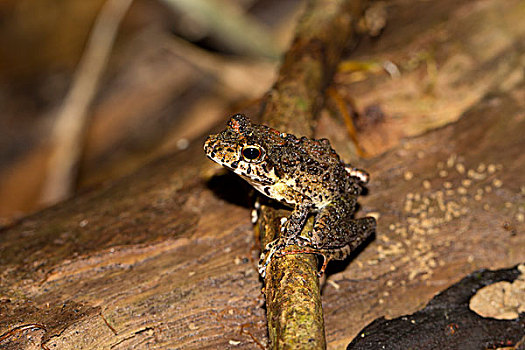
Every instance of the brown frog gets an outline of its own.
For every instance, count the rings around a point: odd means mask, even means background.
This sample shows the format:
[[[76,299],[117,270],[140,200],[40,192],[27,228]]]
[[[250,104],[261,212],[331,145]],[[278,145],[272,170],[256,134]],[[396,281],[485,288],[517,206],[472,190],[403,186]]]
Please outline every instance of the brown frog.
[[[210,135],[204,145],[205,154],[212,160],[226,167],[246,180],[256,189],[265,195],[292,207],[293,211],[281,228],[281,237],[267,244],[261,255],[258,272],[264,277],[269,263],[273,255],[277,257],[287,254],[304,253],[319,254],[324,257],[324,262],[319,274],[323,274],[329,259],[343,260],[369,236],[375,231],[376,221],[371,217],[353,219],[356,210],[357,198],[370,177],[366,172],[344,164],[326,139],[312,139],[305,137],[298,138],[291,134],[283,133],[263,125],[252,124],[246,116],[238,114],[231,117],[227,129],[216,135]],[[312,232],[300,235],[309,213],[316,214]],[[288,245],[298,245],[301,249],[283,252]]]

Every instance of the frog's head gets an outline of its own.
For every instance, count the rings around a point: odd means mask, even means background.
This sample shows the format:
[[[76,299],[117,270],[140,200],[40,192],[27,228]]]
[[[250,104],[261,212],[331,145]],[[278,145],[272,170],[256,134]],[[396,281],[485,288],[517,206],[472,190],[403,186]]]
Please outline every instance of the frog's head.
[[[241,114],[235,114],[230,120],[226,129],[218,134],[209,136],[204,145],[204,150],[207,156],[212,160],[228,168],[245,179],[257,188],[261,186],[273,185],[279,180],[274,167],[269,160],[267,146],[265,140],[265,134],[274,130],[272,129],[264,130],[258,125],[252,125],[249,119],[245,116]]]

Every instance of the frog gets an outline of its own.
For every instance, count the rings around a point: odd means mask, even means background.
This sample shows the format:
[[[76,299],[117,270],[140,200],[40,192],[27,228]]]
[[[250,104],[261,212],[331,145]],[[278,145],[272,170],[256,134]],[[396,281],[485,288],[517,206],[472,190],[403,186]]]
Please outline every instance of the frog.
[[[290,133],[281,132],[268,126],[254,123],[244,114],[235,114],[229,119],[226,129],[219,133],[208,136],[204,144],[204,151],[207,157],[237,174],[263,195],[279,202],[292,209],[291,214],[282,220],[279,237],[267,244],[261,252],[258,268],[260,275],[265,278],[267,268],[273,258],[277,258],[290,254],[315,254],[323,257],[323,263],[318,273],[319,277],[323,274],[330,260],[344,260],[376,231],[376,218],[369,216],[355,219],[354,215],[357,210],[357,199],[369,181],[369,174],[365,171],[344,163],[331,145],[328,139],[315,139],[304,136],[298,137]],[[314,216],[313,228],[308,232],[301,233],[310,214]]]

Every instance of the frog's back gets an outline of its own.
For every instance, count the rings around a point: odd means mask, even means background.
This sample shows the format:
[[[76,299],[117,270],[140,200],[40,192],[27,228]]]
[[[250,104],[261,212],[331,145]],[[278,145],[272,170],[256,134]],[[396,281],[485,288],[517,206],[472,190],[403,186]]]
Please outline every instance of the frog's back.
[[[268,161],[273,164],[280,177],[284,179],[289,186],[294,190],[304,194],[320,206],[330,202],[333,197],[341,194],[347,191],[349,177],[344,164],[326,139],[311,139],[304,137],[298,138],[290,134],[282,134],[275,140],[279,142],[270,142],[268,149]],[[270,139],[274,139],[271,134],[266,134]]]

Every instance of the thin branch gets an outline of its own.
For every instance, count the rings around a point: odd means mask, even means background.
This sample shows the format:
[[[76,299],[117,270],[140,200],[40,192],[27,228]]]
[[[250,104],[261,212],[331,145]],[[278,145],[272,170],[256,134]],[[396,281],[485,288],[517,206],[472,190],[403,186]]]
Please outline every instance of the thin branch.
[[[98,88],[100,80],[104,71],[115,40],[118,28],[133,0],[107,0],[96,19],[84,53],[80,61],[70,89],[58,113],[52,132],[52,149],[46,179],[40,201],[45,204],[51,204],[67,198],[72,192],[76,174],[76,167],[81,154],[88,111]]]
[[[257,20],[246,13],[235,2],[216,0],[161,0],[166,4],[193,21],[193,25],[203,32],[202,35],[208,35],[214,38],[237,53],[244,55],[248,55],[261,56],[271,58],[276,58],[279,51],[276,46],[275,41],[268,29]]]

